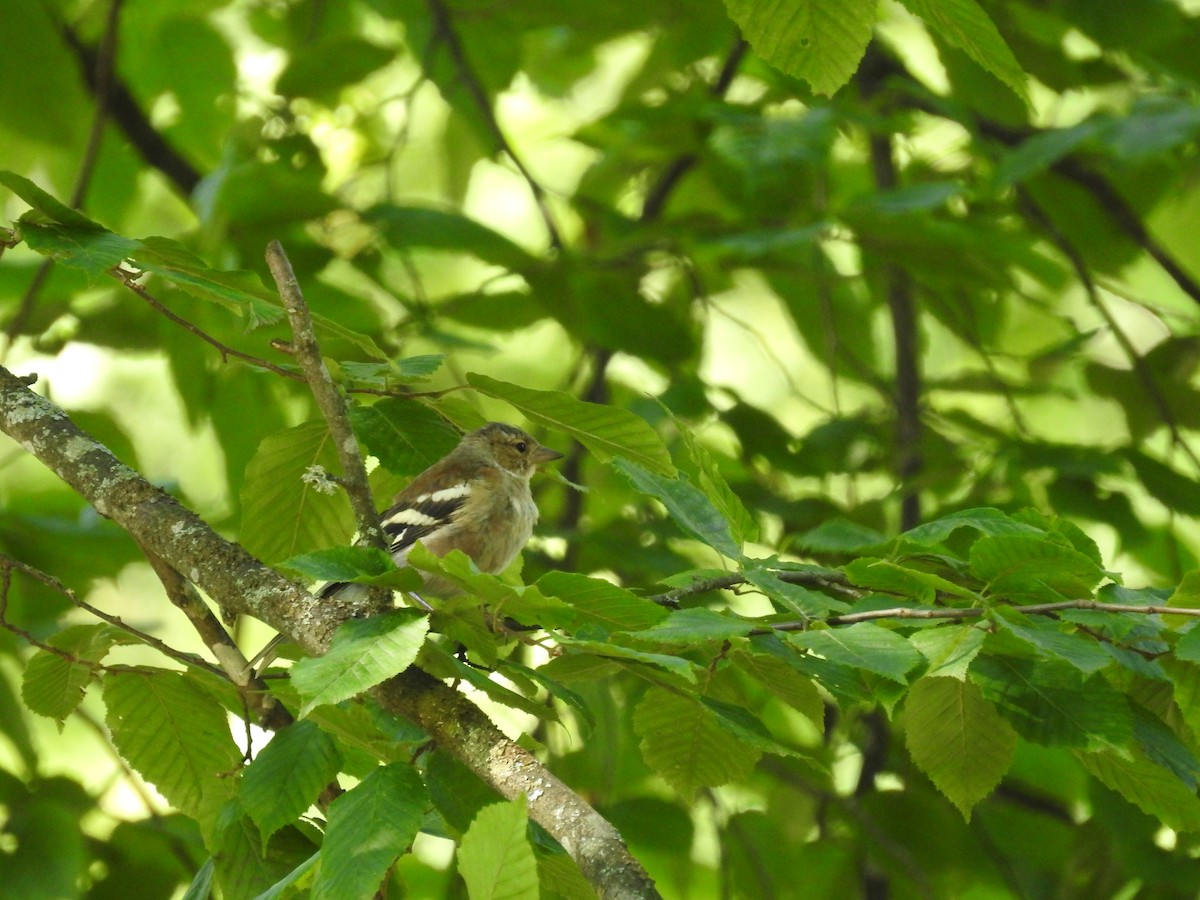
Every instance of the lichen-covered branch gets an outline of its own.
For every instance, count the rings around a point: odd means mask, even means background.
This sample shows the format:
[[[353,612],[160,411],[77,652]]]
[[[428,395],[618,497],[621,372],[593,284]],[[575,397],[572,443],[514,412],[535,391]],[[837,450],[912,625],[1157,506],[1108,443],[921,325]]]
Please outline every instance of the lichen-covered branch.
[[[143,547],[162,558],[226,610],[256,617],[288,635],[311,654],[325,651],[335,627],[351,615],[364,612],[359,604],[334,598],[318,599],[251,556],[242,547],[224,538],[174,498],[116,459],[104,446],[78,428],[60,408],[29,389],[27,381],[0,366],[0,428],[48,467],[101,513],[121,526]],[[530,815],[565,847],[601,897],[628,899],[659,896],[651,879],[629,852],[614,828],[527,752],[505,737],[468,698],[414,668],[375,689],[376,698],[388,709],[408,716],[506,798],[526,794]]]

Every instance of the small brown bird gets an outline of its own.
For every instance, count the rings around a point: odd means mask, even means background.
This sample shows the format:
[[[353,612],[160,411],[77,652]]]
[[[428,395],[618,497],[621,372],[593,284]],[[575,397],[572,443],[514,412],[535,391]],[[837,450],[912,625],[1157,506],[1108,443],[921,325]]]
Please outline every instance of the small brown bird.
[[[495,574],[504,570],[527,543],[539,514],[530,492],[529,481],[539,465],[561,458],[563,454],[543,446],[521,429],[506,424],[493,422],[464,436],[453,451],[418,475],[394,500],[392,506],[381,515],[382,528],[391,537],[390,551],[398,567],[405,565],[410,548],[417,540],[439,557],[455,549],[464,552],[482,571]],[[435,576],[426,576],[426,589],[433,595],[447,596],[457,592],[453,585]]]
[[[524,547],[539,516],[528,483],[539,465],[561,458],[564,454],[543,446],[523,430],[503,423],[492,422],[464,436],[454,450],[422,472],[393,499],[393,505],[381,514],[381,525],[390,539],[390,552],[397,566],[403,567],[413,544],[418,540],[435,555],[442,556],[455,549],[463,551],[482,571],[495,574],[504,570]],[[458,592],[457,585],[435,575],[425,575],[425,590],[432,595],[446,597]],[[322,589],[320,597],[329,597],[351,591],[366,591],[365,586],[349,583],[332,583]],[[276,647],[287,639],[279,634],[254,659],[251,667],[263,665],[274,657]]]

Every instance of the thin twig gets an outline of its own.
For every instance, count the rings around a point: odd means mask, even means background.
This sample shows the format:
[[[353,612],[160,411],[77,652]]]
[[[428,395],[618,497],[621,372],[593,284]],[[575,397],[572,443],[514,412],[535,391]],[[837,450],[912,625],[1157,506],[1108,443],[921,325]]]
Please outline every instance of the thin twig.
[[[366,469],[356,436],[351,428],[346,404],[323,361],[313,327],[311,316],[286,252],[278,241],[271,241],[266,252],[266,260],[277,286],[293,332],[293,347],[296,360],[330,429],[342,468],[341,482],[348,495],[353,508],[361,540],[366,545],[387,551],[387,546],[369,486]]]
[[[1051,616],[1065,610],[1087,610],[1105,612],[1151,615],[1155,614],[1200,617],[1200,608],[1108,603],[1099,601],[1079,599],[1042,604],[1013,605],[1012,608],[1026,615],[1044,615]],[[927,608],[894,607],[885,609],[873,610],[831,616],[823,620],[824,624],[836,626],[883,619],[960,620],[980,618],[987,614],[988,610],[981,607],[963,608]],[[779,631],[801,631],[811,628],[812,622],[796,622],[773,623],[770,627],[754,630],[751,634],[767,634]]]
[[[1101,315],[1129,360],[1134,372],[1170,434],[1173,444],[1179,447],[1199,470],[1200,459],[1183,437],[1173,410],[1141,355],[1101,298],[1085,259],[1078,249],[1058,227],[1045,210],[1024,187],[1017,186],[1017,195],[1019,203],[1029,217],[1038,224],[1071,265],[1083,287],[1090,303]]]
[[[725,590],[749,583],[745,575],[737,571],[727,574],[710,578],[697,580],[688,585],[645,598],[657,604],[670,608],[678,608],[681,601],[687,597],[719,590]],[[857,599],[861,598],[862,593],[850,585],[845,575],[836,572],[822,573],[803,571],[784,571],[773,572],[776,577],[787,583],[827,590]]]
[[[109,274],[138,296],[159,313],[198,337],[218,350],[222,357],[222,361],[227,361],[228,357],[233,357],[255,366],[293,380],[305,382],[304,375],[300,372],[284,368],[261,358],[250,355],[229,346],[216,339],[189,321],[176,314],[157,299],[142,285],[135,280],[135,274],[121,267],[110,269]]]
[[[465,49],[455,28],[451,11],[442,0],[426,0],[432,18],[434,38],[444,44],[464,87],[482,116],[499,149],[509,158],[529,187],[547,230],[550,246],[557,251],[564,246],[560,230],[550,209],[546,191],[533,176],[513,147],[500,126],[482,81],[470,64]]]
[[[107,613],[79,598],[73,590],[51,575],[13,558],[0,555],[0,567],[4,573],[4,599],[7,600],[8,574],[10,570],[15,569],[50,588],[64,597],[80,609],[135,637],[140,641],[160,651],[165,655],[186,665],[202,669],[220,677],[226,677],[221,669],[196,655],[177,650],[155,637],[127,623],[118,616]],[[86,665],[98,665],[74,657],[35,639],[5,623],[5,627],[15,631],[35,646]],[[0,607],[0,616],[4,608]]]

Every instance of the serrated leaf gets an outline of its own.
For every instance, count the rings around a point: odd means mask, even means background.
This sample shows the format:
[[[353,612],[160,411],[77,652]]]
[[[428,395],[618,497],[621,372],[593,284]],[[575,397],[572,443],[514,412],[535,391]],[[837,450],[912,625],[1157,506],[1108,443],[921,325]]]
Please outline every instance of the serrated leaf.
[[[962,50],[972,59],[1007,85],[1020,98],[1028,105],[1029,99],[1026,75],[1007,44],[985,11],[973,0],[900,0],[910,11],[921,18],[949,44]]]
[[[1064,599],[1090,598],[1093,590],[1105,576],[1105,572],[1089,558],[1071,547],[1046,538],[1020,534],[981,537],[973,544],[970,553],[971,573],[985,583],[990,594],[1019,602],[1056,601]]]
[[[0,170],[0,182],[42,215],[53,221],[79,229],[104,230],[102,226],[62,203],[28,179],[12,171]]]
[[[760,565],[747,564],[742,571],[748,582],[766,594],[783,611],[797,614],[807,618],[819,618],[831,612],[849,610],[849,604],[807,587],[785,581],[775,572]]]
[[[974,625],[944,625],[915,632],[908,641],[927,659],[926,677],[938,676],[965,679],[970,665],[982,648],[986,633],[983,629]]]
[[[226,900],[264,900],[279,895],[275,888],[302,874],[296,871],[311,866],[316,847],[297,828],[287,827],[276,833],[264,846],[251,819],[245,815],[236,802],[230,802],[223,808],[212,842],[215,856],[220,862],[215,871],[220,896]],[[209,895],[205,894],[203,900],[208,900]]]
[[[335,779],[341,765],[341,756],[333,739],[310,721],[298,721],[277,732],[249,766],[244,770],[240,786],[240,798],[247,813],[258,827],[264,844],[274,833],[303,814],[316,800],[321,791]]]
[[[636,631],[650,627],[666,618],[668,611],[662,607],[606,580],[558,570],[551,570],[537,580],[536,585],[542,593],[559,599],[571,606],[579,617],[580,622],[599,627],[609,632],[622,631]]]
[[[1180,781],[1167,770],[1149,761],[1140,752],[1107,750],[1087,753],[1076,751],[1075,756],[1091,774],[1103,784],[1122,795],[1128,801],[1167,826],[1183,833],[1200,832],[1200,801],[1194,792],[1183,790]]]
[[[712,641],[724,641],[748,635],[754,626],[748,622],[732,615],[701,607],[672,611],[666,620],[636,634],[638,640],[664,644],[697,645]]]
[[[412,766],[403,762],[377,768],[352,789],[331,803],[321,854],[321,866],[312,890],[313,900],[348,900],[373,897],[396,858],[405,852],[415,838],[431,802],[424,782]]]
[[[1063,746],[1096,749],[1125,746],[1133,734],[1130,708],[1124,697],[1099,675],[1084,680],[1078,670],[1066,663],[981,653],[971,664],[970,678],[1025,739],[1048,746]]]
[[[741,558],[741,546],[731,535],[729,523],[703,492],[682,477],[668,478],[647,470],[620,456],[613,461],[613,467],[625,477],[635,489],[657,499],[663,503],[674,522],[686,533],[732,559]]]
[[[1039,620],[1025,616],[1015,609],[998,608],[993,613],[992,620],[1022,641],[1037,649],[1042,656],[1067,662],[1088,676],[1111,664],[1112,658],[1098,641],[1092,638],[1063,630],[1063,625],[1053,620]]]
[[[532,700],[492,679],[489,674],[449,653],[431,642],[424,647],[418,661],[420,668],[437,679],[455,679],[469,684],[497,703],[522,711],[543,721],[557,721],[557,711],[539,700]]]
[[[475,373],[468,373],[467,380],[477,391],[507,402],[531,420],[550,429],[571,435],[605,463],[621,455],[643,468],[662,476],[674,477],[675,470],[665,445],[645,420],[626,410],[578,400],[563,392],[534,390],[506,383]]]
[[[619,645],[597,641],[570,639],[564,639],[559,642],[563,649],[569,653],[575,652],[590,653],[606,659],[647,665],[683,678],[689,682],[695,683],[697,679],[694,664],[687,660],[676,656],[643,652]]]
[[[698,701],[658,687],[650,687],[634,712],[634,729],[641,738],[641,750],[646,763],[685,797],[692,797],[701,787],[713,787],[748,777],[761,756],[760,751],[740,741],[718,723],[716,715]]]
[[[923,604],[933,604],[939,591],[963,598],[976,599],[971,591],[932,573],[926,572],[886,560],[863,556],[845,567],[846,574],[852,583],[861,587],[908,596]]]
[[[725,0],[729,13],[755,51],[772,65],[789,75],[805,79],[817,93],[831,95],[848,82],[862,58],[871,37],[877,13],[875,3],[860,0]]]
[[[83,698],[85,689],[100,674],[97,665],[114,645],[135,643],[136,638],[107,623],[69,626],[45,640],[48,645],[63,651],[67,657],[40,648],[30,659],[23,674],[21,689],[22,698],[30,710],[40,715],[62,721],[76,709]]]
[[[940,543],[956,530],[965,527],[970,527],[986,535],[1039,535],[1044,533],[1041,529],[1015,520],[997,509],[984,507],[963,510],[944,516],[903,533],[902,539],[916,544],[929,545]]]
[[[803,714],[816,726],[823,729],[825,712],[824,701],[812,680],[801,675],[781,659],[774,656],[737,650],[730,657],[736,666],[760,684],[773,695]]]
[[[83,270],[93,281],[127,259],[138,248],[138,242],[102,229],[38,221],[28,214],[18,222],[19,235],[31,250],[56,260],[64,265]]]
[[[921,662],[921,655],[901,636],[883,627],[870,622],[862,622],[847,626],[788,634],[788,639],[792,644],[814,651],[832,662],[872,672],[902,684],[906,683],[904,675]]]
[[[348,501],[342,492],[324,493],[301,478],[314,465],[336,473],[341,469],[328,428],[324,422],[314,421],[265,437],[247,467],[241,493],[242,510],[241,543],[249,552],[268,563],[274,563],[317,549],[348,544],[354,529],[353,515]]]
[[[458,444],[460,437],[438,414],[428,407],[414,401],[397,398],[387,398],[371,406],[351,408],[351,419],[355,432],[372,455],[379,459],[381,466],[398,475],[414,476],[443,457]]]
[[[948,677],[922,677],[911,686],[905,702],[905,740],[913,761],[954,804],[969,822],[973,807],[995,788],[1012,763],[1018,735],[984,698],[978,688],[970,682]]]
[[[415,660],[428,632],[428,617],[414,609],[394,609],[369,618],[345,621],[335,632],[328,651],[323,656],[299,661],[291,668],[291,681],[304,700],[300,713],[302,717],[317,705],[337,703],[354,696],[407,669]]]
[[[574,626],[577,614],[571,607],[557,598],[544,596],[536,586],[514,585],[495,575],[481,572],[471,559],[461,551],[454,550],[439,558],[419,543],[409,551],[408,564],[426,572],[434,573],[459,586],[467,597],[457,597],[442,605],[442,610],[452,610],[454,603],[465,602],[477,607],[483,603],[493,615],[512,617],[523,624],[549,628]]]
[[[103,678],[103,696],[107,711],[105,722],[122,757],[179,810],[211,826],[221,805],[234,794],[234,781],[228,777],[240,764],[241,754],[231,737],[224,708],[184,672],[109,671]]]
[[[137,247],[127,255],[137,269],[162,277],[183,290],[201,299],[222,304],[245,317],[250,328],[279,321],[285,314],[275,294],[267,289],[256,273],[244,270],[224,271],[213,269],[179,242],[164,237],[149,237],[137,242]]]
[[[528,826],[525,795],[521,795],[511,801],[492,804],[480,810],[462,840],[457,857],[459,871],[466,883],[471,900],[539,900],[540,894],[536,859],[526,835]]]
[[[392,387],[397,385],[428,380],[445,362],[445,354],[425,354],[377,362],[359,362],[350,360],[338,362],[343,377],[356,383],[379,387]],[[386,398],[403,403],[412,403],[401,398]]]
[[[287,569],[313,581],[351,582],[390,587],[392,590],[417,591],[424,584],[421,576],[411,568],[397,568],[389,553],[377,548],[358,546],[340,546],[327,548],[287,559],[278,564],[282,568]]]
[[[680,436],[697,475],[697,484],[728,523],[739,547],[748,540],[753,541],[758,539],[758,526],[752,514],[747,510],[738,496],[731,488],[721,473],[717,462],[706,448],[700,444],[690,430],[680,424]]]

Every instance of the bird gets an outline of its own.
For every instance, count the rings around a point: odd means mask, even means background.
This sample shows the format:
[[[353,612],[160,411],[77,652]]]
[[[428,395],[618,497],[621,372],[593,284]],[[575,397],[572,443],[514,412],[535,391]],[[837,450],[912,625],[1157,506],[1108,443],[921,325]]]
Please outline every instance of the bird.
[[[456,549],[466,554],[482,572],[497,574],[505,569],[525,546],[539,516],[528,484],[539,466],[562,458],[564,454],[543,445],[521,428],[498,422],[491,422],[464,435],[452,451],[417,475],[410,484],[394,496],[392,503],[381,515],[381,526],[389,542],[390,553],[397,567],[405,567],[411,549],[418,540],[432,553],[440,557]],[[460,592],[455,583],[434,574],[425,574],[424,593],[445,598]],[[278,634],[250,663],[252,670],[267,665],[286,638]],[[367,588],[351,583],[330,583],[318,594],[323,599]]]

